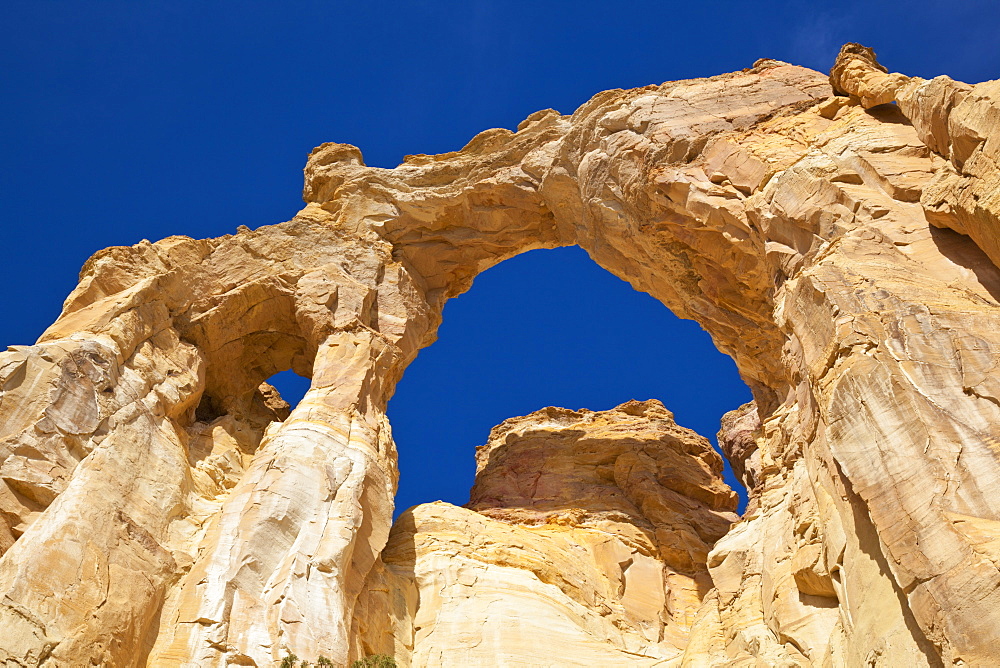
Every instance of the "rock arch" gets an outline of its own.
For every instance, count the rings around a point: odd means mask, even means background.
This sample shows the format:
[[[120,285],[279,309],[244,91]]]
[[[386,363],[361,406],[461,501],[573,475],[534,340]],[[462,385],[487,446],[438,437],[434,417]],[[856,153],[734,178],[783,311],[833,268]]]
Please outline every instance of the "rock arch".
[[[691,632],[689,664],[754,656],[766,662],[982,663],[996,656],[1000,583],[995,542],[1000,536],[997,373],[998,334],[996,81],[970,87],[941,77],[928,82],[884,73],[871,54],[850,44],[840,55],[831,82],[816,72],[770,60],[735,74],[599,94],[570,116],[538,111],[513,132],[487,130],[455,154],[410,157],[394,170],[366,168],[356,147],[328,143],[314,150],[305,169],[305,208],[290,222],[204,241],[178,237],[99,252],[87,264],[58,321],[33,346],[17,347],[0,356],[3,462],[0,626],[10,630],[0,657],[27,665],[89,660],[107,664],[264,665],[288,648],[305,657],[324,651],[346,662],[351,607],[388,536],[397,470],[384,406],[406,364],[433,339],[443,305],[487,267],[529,249],[578,244],[600,265],[705,328],[753,388],[760,425],[748,430],[759,451],[753,508],[714,549],[708,561],[715,587]],[[308,395],[282,423],[259,383],[289,366],[313,379]],[[227,424],[199,421],[197,407],[206,399]],[[208,457],[191,458],[194,437],[211,439]]]

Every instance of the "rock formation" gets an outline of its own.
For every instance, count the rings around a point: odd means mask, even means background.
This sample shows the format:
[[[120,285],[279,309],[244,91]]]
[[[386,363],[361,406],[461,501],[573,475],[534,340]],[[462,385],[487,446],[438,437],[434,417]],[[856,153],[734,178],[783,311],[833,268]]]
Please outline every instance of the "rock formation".
[[[519,559],[552,553],[553,545],[592,545],[593,522],[586,490],[564,525],[550,523],[556,498],[502,489],[520,475],[498,441],[486,453],[472,508],[420,507],[397,528],[387,552],[397,471],[385,406],[405,366],[434,336],[445,303],[488,267],[527,250],[577,244],[607,270],[703,326],[735,361],[756,402],[723,423],[723,445],[754,492],[748,512],[706,554],[711,590],[689,589],[702,601],[688,630],[685,611],[661,617],[663,640],[652,644],[653,616],[628,597],[660,586],[602,590],[599,578],[551,596],[604,596],[621,637],[607,639],[598,620],[589,632],[608,653],[655,645],[645,653],[684,665],[996,665],[1000,649],[1000,369],[1000,170],[1000,83],[963,84],[942,76],[928,81],[886,72],[865,47],[847,45],[829,76],[769,59],[739,73],[598,94],[569,117],[550,110],[534,113],[514,131],[489,129],[454,154],[409,157],[395,170],[367,168],[355,146],[324,143],[305,166],[305,208],[289,222],[207,241],[178,237],[103,250],[87,261],[60,317],[33,346],[14,346],[0,356],[0,656],[7,665],[271,665],[288,651],[345,665],[374,630],[365,622],[407,606],[453,616],[466,580],[502,567],[461,532],[468,526],[521,541]],[[639,502],[641,518],[616,523],[609,542],[647,525],[657,529],[627,548],[661,554],[669,577],[703,578],[676,559],[696,555],[682,522],[657,516]],[[447,586],[440,602],[376,600],[372,592],[409,597],[395,566],[410,561]],[[313,379],[307,397],[290,412],[262,381],[288,367]],[[436,625],[403,616],[391,619],[400,639],[415,628],[416,651],[438,636]],[[679,491],[713,509],[691,518],[717,517],[725,491],[709,485]],[[549,457],[529,444],[534,416],[507,426],[530,460]],[[610,564],[603,556],[559,575],[598,574]],[[588,474],[586,467],[560,480],[575,495]],[[707,549],[715,524],[689,526]],[[614,482],[634,507],[642,486],[622,485]],[[455,563],[442,564],[441,551],[461,551]],[[556,412],[553,423],[586,419]],[[638,573],[651,562],[630,556]]]
[[[477,454],[478,471],[468,510],[440,502],[411,508],[395,523],[380,564],[356,607],[354,635],[357,655],[390,654],[401,664],[422,666],[537,665],[659,665],[679,661],[704,593],[712,587],[705,567],[708,551],[736,519],[737,496],[721,480],[722,460],[706,439],[673,423],[673,416],[658,402],[631,402],[601,413],[550,408],[500,424]],[[397,620],[412,620],[402,629]]]

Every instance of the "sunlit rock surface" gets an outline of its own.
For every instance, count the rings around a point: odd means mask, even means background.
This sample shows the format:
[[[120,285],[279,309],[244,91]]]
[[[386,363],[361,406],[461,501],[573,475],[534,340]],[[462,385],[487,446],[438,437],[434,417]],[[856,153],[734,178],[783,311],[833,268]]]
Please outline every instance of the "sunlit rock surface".
[[[604,412],[550,408],[500,424],[477,454],[478,471],[468,510],[440,502],[414,507],[398,519],[382,557],[389,575],[408,584],[394,588],[408,593],[390,595],[380,572],[372,581],[373,591],[364,593],[354,614],[359,654],[388,654],[415,666],[542,665],[549,661],[571,665],[678,665],[703,595],[712,587],[705,567],[708,551],[735,520],[736,495],[721,480],[722,460],[706,439],[675,424],[672,416],[658,401],[632,402]],[[413,619],[409,635],[384,633],[403,617]],[[389,601],[406,602],[407,608],[390,609]]]
[[[708,551],[710,583],[680,659],[685,665],[995,665],[1000,654],[1000,301],[1000,171],[1000,86],[888,74],[864,47],[847,45],[829,76],[773,60],[717,77],[600,93],[568,117],[549,110],[530,115],[516,131],[487,130],[454,154],[411,157],[394,170],[365,167],[359,150],[346,144],[322,144],[306,163],[305,208],[289,222],[206,241],[180,237],[103,250],[87,262],[61,316],[34,346],[15,346],[0,357],[0,659],[10,665],[271,665],[288,652],[345,664],[357,650],[354,605],[375,579],[393,596],[405,596],[379,557],[389,537],[397,469],[385,406],[406,365],[434,338],[444,304],[487,268],[526,250],[578,244],[600,265],[706,329],[753,389],[756,413],[722,429],[739,437],[728,447],[754,492],[747,515]],[[412,514],[413,529],[474,521],[525,532],[521,519],[443,509]],[[288,367],[312,378],[312,388],[289,417],[263,381]],[[514,503],[515,491],[479,488],[476,504]],[[418,619],[399,618],[392,627],[422,629]],[[527,515],[548,514],[539,498]]]

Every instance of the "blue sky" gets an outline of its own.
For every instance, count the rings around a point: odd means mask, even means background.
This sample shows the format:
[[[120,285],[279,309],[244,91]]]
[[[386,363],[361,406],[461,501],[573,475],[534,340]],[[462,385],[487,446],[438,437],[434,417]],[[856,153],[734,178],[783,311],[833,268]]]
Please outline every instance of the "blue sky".
[[[1000,10],[992,0],[889,2],[545,2],[210,2],[8,0],[0,6],[0,226],[3,242],[0,342],[30,344],[56,316],[85,259],[99,248],[178,234],[208,237],[287,220],[301,207],[301,170],[310,148],[328,140],[359,145],[369,165],[392,167],[406,154],[454,151],[483,128],[516,126],[529,113],[548,106],[568,114],[596,92],[737,70],[767,56],[827,71],[841,43],[855,40],[874,47],[888,69],[928,77],[944,73],[972,83],[1000,76]],[[439,342],[421,354],[404,378],[389,408],[401,454],[401,507],[438,498],[464,504],[472,478],[474,449],[497,421],[551,404],[604,409],[630,398],[661,398],[684,424],[712,436],[721,413],[748,398],[729,360],[720,356],[696,325],[675,320],[660,304],[606,274],[573,248],[518,257],[483,274],[470,292],[449,304]]]

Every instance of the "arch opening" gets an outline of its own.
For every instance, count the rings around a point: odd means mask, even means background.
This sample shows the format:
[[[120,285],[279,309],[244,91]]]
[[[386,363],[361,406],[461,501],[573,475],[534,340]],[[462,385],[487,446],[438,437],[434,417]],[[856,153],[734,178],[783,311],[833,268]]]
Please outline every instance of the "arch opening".
[[[436,344],[424,349],[408,368],[387,408],[399,454],[400,481],[396,499],[396,514],[416,504],[442,499],[459,506],[468,502],[475,472],[474,447],[485,443],[491,428],[508,418],[528,414],[546,406],[606,410],[630,400],[658,399],[675,414],[677,422],[707,437],[715,445],[721,416],[753,398],[731,358],[718,351],[707,333],[694,321],[680,319],[650,295],[638,291],[596,264],[582,248],[573,246],[524,252],[478,275],[474,286],[461,297],[448,301]],[[743,510],[747,492],[726,464],[726,482],[739,493]]]
[[[289,404],[290,410],[294,409],[302,399],[308,390],[311,382],[309,378],[296,373],[294,369],[290,368],[277,373],[268,378],[266,382],[277,389],[282,399]]]

